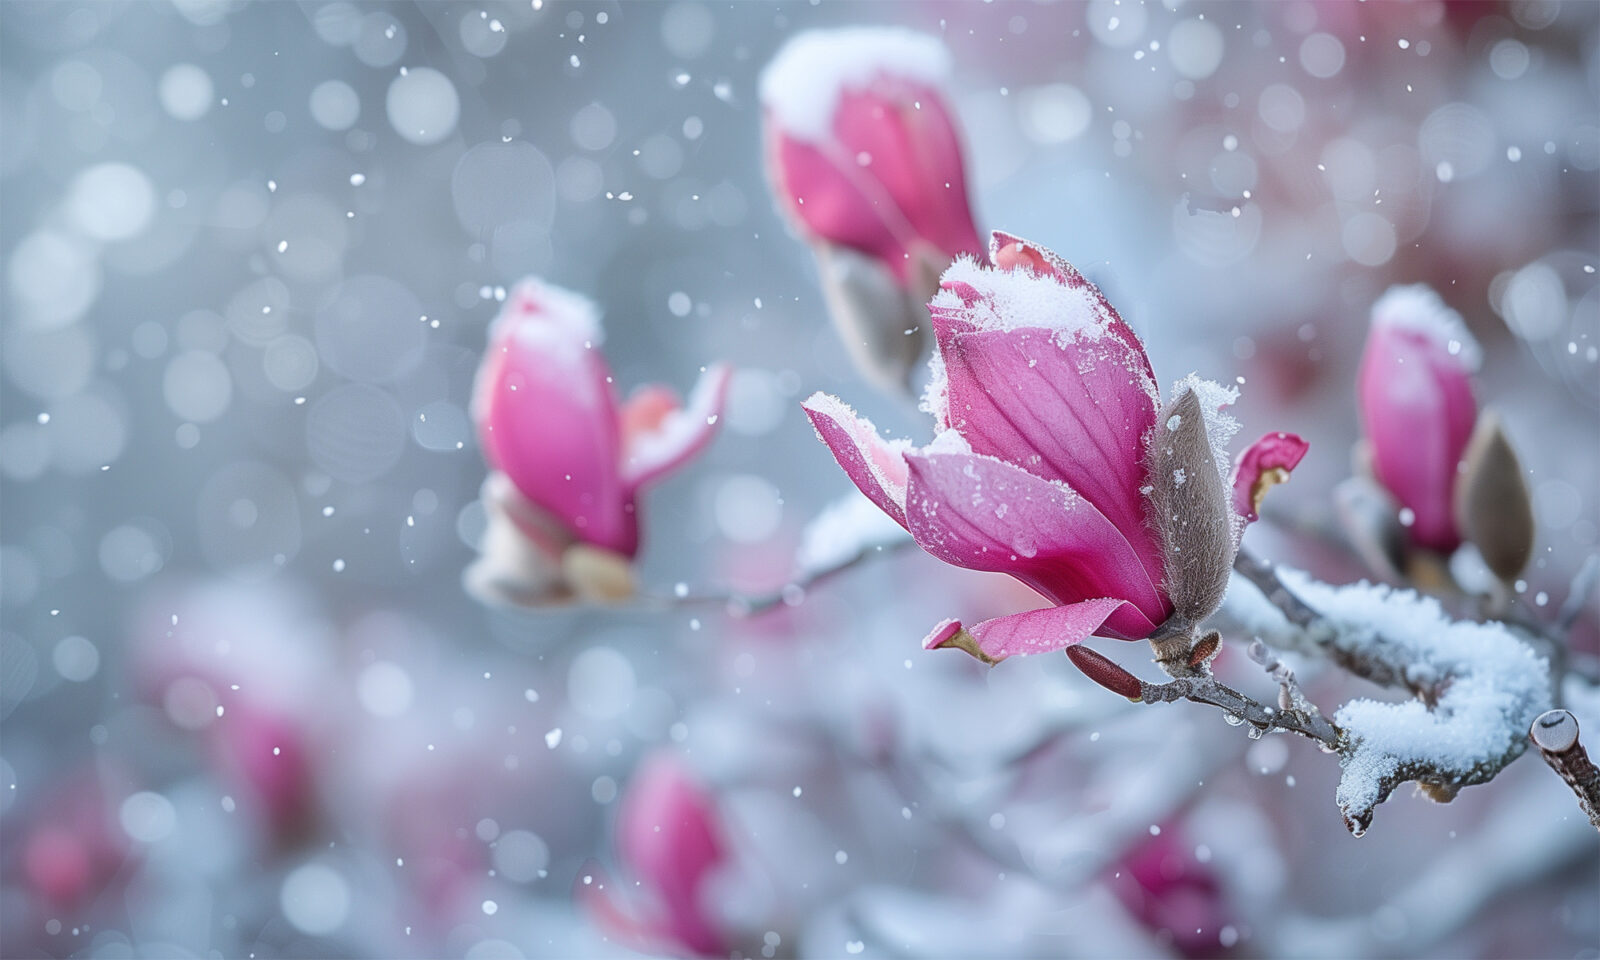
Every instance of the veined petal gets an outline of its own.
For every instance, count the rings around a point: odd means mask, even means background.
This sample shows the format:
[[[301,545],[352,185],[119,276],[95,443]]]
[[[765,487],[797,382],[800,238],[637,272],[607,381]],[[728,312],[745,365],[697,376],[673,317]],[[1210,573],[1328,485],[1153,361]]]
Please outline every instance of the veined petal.
[[[907,523],[905,508],[908,472],[902,453],[911,446],[905,441],[894,443],[883,440],[871,422],[861,417],[836,397],[818,392],[806,400],[803,406],[819,436],[858,488],[883,511],[904,527]]]
[[[1075,603],[1008,615],[983,621],[966,630],[987,662],[995,662],[1009,657],[1051,652],[1074,646],[1097,632],[1114,613],[1128,605],[1123,599],[1097,598]],[[931,650],[946,644],[963,629],[958,621],[946,620],[937,627],[925,645]]]
[[[1234,510],[1248,523],[1258,519],[1259,506],[1266,492],[1271,486],[1287,481],[1289,474],[1304,457],[1309,448],[1309,443],[1297,435],[1283,432],[1274,432],[1265,435],[1241,453],[1236,461],[1232,484]]]
[[[713,437],[725,400],[732,373],[730,366],[716,364],[704,370],[683,409],[672,409],[659,416],[655,423],[627,436],[622,475],[625,486],[632,491],[674,469],[703,449]],[[659,397],[649,402],[659,404]]]
[[[941,338],[950,422],[975,450],[1015,464],[1044,479],[1062,481],[1088,500],[1122,533],[1139,557],[1152,583],[1160,581],[1161,565],[1157,540],[1147,521],[1141,486],[1145,486],[1144,445],[1156,418],[1156,403],[1140,370],[1140,358],[1117,337],[1080,335],[1071,339],[1039,329],[958,333]]]
[[[1107,615],[1110,635],[1126,638],[1146,637],[1171,611],[1126,539],[1094,505],[1061,482],[1042,479],[1017,466],[977,453],[911,453],[904,456],[909,469],[906,516],[908,528],[921,547],[940,559],[965,568],[1009,573],[1060,605],[1089,599],[1111,597],[1130,601]]]
[[[1023,267],[1040,276],[1052,277],[1071,289],[1086,289],[1095,298],[1105,326],[1121,339],[1139,356],[1143,370],[1151,383],[1155,382],[1154,372],[1143,344],[1101,291],[1078,271],[1069,261],[1047,248],[1002,231],[992,231],[989,249],[990,262],[999,270],[1013,270]]]

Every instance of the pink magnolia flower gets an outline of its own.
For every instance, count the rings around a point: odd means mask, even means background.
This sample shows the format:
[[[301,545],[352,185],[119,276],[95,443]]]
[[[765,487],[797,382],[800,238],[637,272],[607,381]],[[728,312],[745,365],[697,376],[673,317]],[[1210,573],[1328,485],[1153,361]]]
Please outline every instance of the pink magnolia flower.
[[[890,385],[903,386],[924,345],[920,324],[921,305],[933,294],[938,274],[958,254],[982,254],[967,194],[957,121],[938,89],[949,71],[949,54],[937,39],[901,29],[873,27],[804,32],[791,39],[774,58],[760,79],[769,174],[780,204],[816,252],[831,314],[860,367]]]
[[[1359,408],[1375,477],[1410,515],[1409,533],[1413,543],[1440,552],[1449,553],[1462,543],[1453,505],[1460,465],[1479,414],[1472,390],[1472,374],[1479,364],[1479,348],[1457,315],[1425,284],[1392,288],[1373,306],[1372,323],[1358,375]]]
[[[582,296],[530,278],[516,286],[490,331],[490,344],[474,384],[473,411],[485,457],[496,473],[486,486],[486,498],[506,527],[533,547],[518,560],[557,559],[571,545],[579,543],[627,562],[639,549],[637,495],[644,486],[682,465],[710,442],[724,402],[731,371],[719,364],[706,370],[684,406],[667,386],[644,386],[625,403],[618,402],[611,372],[599,348],[603,336],[595,306]]]
[[[645,761],[630,782],[620,810],[616,831],[617,849],[623,868],[643,892],[643,902],[631,909],[609,889],[587,895],[587,905],[610,931],[650,950],[675,949],[700,956],[727,954],[727,940],[708,909],[708,882],[728,859],[714,802],[689,776],[675,757],[659,753]]]
[[[1164,409],[1144,346],[1097,289],[1067,262],[1043,248],[997,232],[990,247],[991,270],[964,256],[945,272],[942,290],[929,305],[937,348],[924,408],[934,416],[937,437],[924,448],[887,440],[837,398],[818,393],[804,404],[820,436],[860,490],[932,555],[960,567],[1011,574],[1052,602],[1053,607],[987,620],[969,629],[951,620],[936,626],[926,646],[957,645],[987,660],[1062,649],[1097,633],[1130,640],[1197,624],[1216,610],[1246,518],[1235,508],[1236,490],[1255,491],[1264,471],[1293,467],[1298,439],[1273,433],[1241,458],[1239,471],[1231,471],[1225,447],[1238,425],[1221,410],[1238,392],[1191,376],[1178,383]]]

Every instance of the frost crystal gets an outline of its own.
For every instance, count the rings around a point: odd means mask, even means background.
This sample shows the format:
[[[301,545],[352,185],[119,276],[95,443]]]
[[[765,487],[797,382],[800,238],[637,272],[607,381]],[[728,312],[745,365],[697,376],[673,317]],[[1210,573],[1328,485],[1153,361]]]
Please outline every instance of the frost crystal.
[[[1106,332],[1101,305],[1093,287],[1087,285],[1073,286],[1040,277],[1025,269],[1011,270],[990,269],[969,255],[961,255],[942,274],[942,283],[966,283],[980,292],[980,298],[968,306],[954,290],[940,289],[929,306],[959,311],[961,316],[984,330],[1014,330],[1024,328],[1041,328],[1055,332],[1059,338],[1068,339],[1080,336],[1096,339]]]
[[[1203,379],[1192,373],[1173,385],[1170,400],[1175,401],[1191,390],[1195,393],[1205,419],[1206,434],[1220,475],[1226,488],[1231,486],[1232,467],[1228,445],[1240,427],[1238,421],[1222,409],[1238,401],[1239,389],[1232,387],[1224,387],[1213,381]],[[1171,421],[1181,419],[1173,416],[1168,422],[1168,428],[1175,431],[1178,425]]]
[[[805,31],[789,41],[763,71],[760,81],[760,100],[787,136],[808,142],[828,138],[839,97],[847,90],[865,88],[878,76],[902,77],[934,87],[950,73],[951,58],[947,48],[934,37],[901,28],[866,27],[846,29]]]

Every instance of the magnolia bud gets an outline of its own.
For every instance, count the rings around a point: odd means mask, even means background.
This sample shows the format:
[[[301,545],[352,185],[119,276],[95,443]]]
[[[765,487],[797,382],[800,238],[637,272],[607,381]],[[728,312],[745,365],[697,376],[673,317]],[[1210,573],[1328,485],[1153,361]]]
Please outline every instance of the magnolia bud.
[[[1236,548],[1234,515],[1228,486],[1224,483],[1208,433],[1208,420],[1197,389],[1187,389],[1178,394],[1159,414],[1149,454],[1152,514],[1161,533],[1166,589],[1177,616],[1190,623],[1200,623],[1216,611],[1224,597]]]
[[[1085,676],[1109,690],[1131,700],[1138,701],[1142,698],[1143,683],[1126,670],[1097,651],[1079,645],[1066,648],[1066,652],[1070,660]]]
[[[937,275],[923,288],[909,294],[879,261],[850,248],[819,241],[815,245],[821,284],[830,314],[856,366],[882,387],[904,392],[927,343],[925,303],[936,289]]]
[[[1533,553],[1534,525],[1529,494],[1518,459],[1503,430],[1498,416],[1487,408],[1480,416],[1463,458],[1464,471],[1455,488],[1455,511],[1458,525],[1468,539],[1476,545],[1486,564],[1501,580],[1510,582],[1522,571]]]

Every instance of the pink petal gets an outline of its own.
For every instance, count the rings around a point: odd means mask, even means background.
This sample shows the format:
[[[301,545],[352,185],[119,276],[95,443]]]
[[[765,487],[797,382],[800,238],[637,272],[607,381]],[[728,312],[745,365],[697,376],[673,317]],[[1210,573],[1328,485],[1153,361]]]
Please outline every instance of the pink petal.
[[[1477,416],[1469,372],[1428,337],[1404,328],[1375,325],[1369,335],[1358,378],[1359,405],[1365,433],[1371,445],[1375,476],[1414,516],[1409,536],[1420,545],[1447,553],[1462,542],[1453,515],[1453,495],[1459,464]]]
[[[838,245],[857,249],[885,263],[903,287],[908,281],[909,250],[917,238],[908,223],[879,185],[855,168],[853,160],[843,157],[837,144],[818,144],[790,138],[768,116],[767,155],[774,191],[790,214],[798,220],[805,231]]]
[[[1297,435],[1283,432],[1273,432],[1265,435],[1241,453],[1237,459],[1232,483],[1234,509],[1249,523],[1258,519],[1256,505],[1267,487],[1286,480],[1288,473],[1295,468],[1308,451],[1309,443]]]
[[[608,365],[592,341],[565,323],[557,323],[540,315],[514,316],[508,312],[498,324],[475,383],[473,411],[486,460],[506,474],[526,498],[554,516],[581,540],[630,556],[637,550],[637,525],[631,496],[624,487],[620,469],[620,430]]]
[[[965,568],[1009,573],[1059,605],[1106,597],[1130,601],[1107,615],[1110,635],[1131,639],[1146,637],[1171,611],[1125,537],[1086,499],[1061,482],[1041,479],[1021,468],[990,457],[972,454],[910,454],[905,455],[910,474],[907,501],[908,530],[923,548],[943,561]]]
[[[1111,616],[1128,605],[1122,599],[1098,598],[1070,604],[1004,616],[980,622],[968,630],[985,656],[997,661],[1009,657],[1051,652],[1074,646],[1096,633]],[[946,621],[942,625],[950,635],[961,628],[959,621]],[[929,644],[927,649],[932,649],[939,644]]]
[[[1162,563],[1156,537],[1145,516],[1145,440],[1156,419],[1157,404],[1139,370],[1142,358],[1117,337],[1080,337],[1065,343],[1051,330],[1024,329],[962,333],[938,337],[948,382],[949,420],[976,452],[1017,464],[1043,479],[1061,481],[1092,503],[1129,542],[1143,565],[1152,587],[1161,580]]]
[[[845,158],[878,184],[915,235],[944,254],[945,263],[960,253],[980,255],[983,248],[973,222],[967,194],[959,134],[943,96],[933,87],[896,77],[880,76],[868,90],[846,91],[841,95],[834,117],[833,132]]]
[[[704,449],[710,442],[724,406],[732,372],[726,365],[717,364],[710,367],[702,374],[683,409],[666,412],[654,425],[629,436],[626,443],[623,483],[631,492],[678,467]]]
[[[870,422],[860,417],[839,399],[819,392],[811,396],[803,405],[817,433],[861,492],[898,523],[906,525],[905,502],[908,473],[902,452],[905,446],[896,447],[883,440]]]

